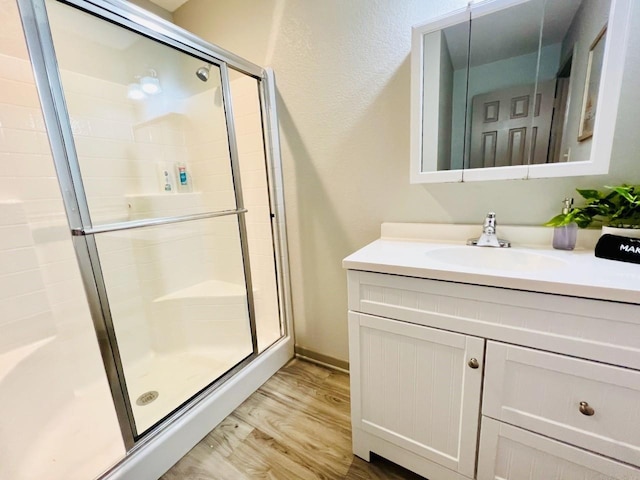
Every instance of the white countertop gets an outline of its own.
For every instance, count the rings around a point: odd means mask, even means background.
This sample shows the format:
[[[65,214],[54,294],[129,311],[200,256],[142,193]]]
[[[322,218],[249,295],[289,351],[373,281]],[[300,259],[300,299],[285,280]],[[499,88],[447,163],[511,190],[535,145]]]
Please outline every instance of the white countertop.
[[[593,247],[599,235],[599,231],[579,231],[578,247],[572,251],[555,250],[550,246],[553,229],[541,227],[518,227],[498,226],[498,236],[512,241],[512,248],[508,249],[473,247],[465,245],[467,238],[477,237],[482,229],[476,225],[407,224],[387,223],[382,226],[381,238],[343,259],[343,268],[350,269],[497,287],[640,304],[640,265],[602,259],[594,256]],[[476,256],[474,252],[489,260],[477,265],[471,265],[464,259]],[[521,258],[533,260],[519,266]],[[495,267],[492,259],[498,260]],[[500,257],[501,251],[507,255]]]

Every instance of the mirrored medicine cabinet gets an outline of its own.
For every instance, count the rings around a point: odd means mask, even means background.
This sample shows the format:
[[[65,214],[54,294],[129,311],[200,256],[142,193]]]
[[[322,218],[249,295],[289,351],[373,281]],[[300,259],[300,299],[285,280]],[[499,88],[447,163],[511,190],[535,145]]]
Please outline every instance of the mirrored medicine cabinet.
[[[411,141],[411,183],[430,183],[556,177],[604,174],[608,172],[621,86],[627,39],[631,0],[485,0],[414,27],[412,32]]]

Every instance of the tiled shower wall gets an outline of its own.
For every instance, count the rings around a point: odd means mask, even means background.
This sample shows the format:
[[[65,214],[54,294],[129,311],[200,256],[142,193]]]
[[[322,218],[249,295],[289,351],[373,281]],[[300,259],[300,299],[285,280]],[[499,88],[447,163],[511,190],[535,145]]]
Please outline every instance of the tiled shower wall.
[[[209,90],[189,97],[173,107],[173,111],[158,114],[158,109],[126,98],[126,86],[93,78],[76,72],[62,71],[83,178],[95,224],[145,218],[170,216],[235,208],[227,140],[219,89]],[[161,323],[155,322],[152,303],[155,299],[210,279],[237,284],[245,283],[239,249],[237,220],[231,216],[169,229],[161,227],[98,236],[102,267],[109,287],[110,304],[125,366],[155,352],[162,353],[160,345],[167,345],[157,330]],[[159,163],[171,169],[178,160],[186,164],[191,183],[190,192],[163,193],[157,172]],[[267,249],[271,247],[270,231],[258,227],[249,229],[250,238],[262,234]],[[243,167],[242,173],[251,187],[254,167]],[[268,219],[268,199],[264,181],[263,215]],[[277,307],[277,295],[274,289],[270,301]],[[261,244],[252,242],[251,251],[259,249]],[[263,156],[257,168],[265,169]],[[258,142],[258,153],[262,155],[262,146]]]
[[[190,166],[193,173],[193,189],[203,192],[203,202],[211,210],[235,209],[236,207],[230,164],[230,157],[225,118],[223,112],[221,89],[217,88],[189,97],[185,102],[185,110],[188,114],[190,124],[187,139]],[[212,264],[211,269],[215,272],[217,280],[238,284],[244,284],[243,266],[236,261],[239,246],[237,220],[234,216],[215,219],[217,228],[211,229],[204,239],[204,247]]]
[[[84,183],[94,224],[109,223],[146,218],[172,216],[205,211],[202,196],[197,193],[163,193],[158,176],[158,165],[171,170],[177,160],[184,161],[190,170],[186,133],[187,122],[184,116],[170,112],[150,118],[141,102],[128,99],[126,85],[87,76],[81,73],[63,70],[62,74]],[[204,256],[203,233],[199,227],[166,228],[158,227],[97,235],[101,264],[107,285],[111,309],[123,364],[127,367],[152,354],[160,342],[153,342],[159,336],[152,315],[152,302],[156,298],[205,280],[207,260]]]
[[[213,67],[210,81],[204,84],[196,80],[192,59],[176,58],[145,39],[132,39],[127,52],[118,52],[104,45],[93,45],[79,52],[70,48],[81,41],[57,26],[54,32],[69,111],[85,187],[94,224],[231,209],[235,205],[224,114],[217,70]],[[125,365],[161,351],[168,343],[162,339],[161,323],[154,320],[158,311],[152,304],[156,299],[211,279],[237,285],[244,283],[236,217],[226,217],[171,230],[159,228],[101,235],[97,237],[121,354]],[[245,76],[233,77],[232,89],[243,193],[249,212],[246,216],[260,349],[268,346],[280,336],[280,329],[267,179],[256,80]],[[139,101],[127,99],[127,84],[88,75],[82,67],[96,58],[106,61],[122,58],[130,63],[136,55],[155,59],[164,69],[157,68],[164,94]],[[175,162],[186,163],[191,185],[187,192],[178,190]],[[166,193],[159,179],[160,167],[171,172],[174,192]],[[134,63],[128,71],[144,70]],[[176,70],[175,65],[182,62],[186,68]],[[87,56],[79,62],[77,55]]]

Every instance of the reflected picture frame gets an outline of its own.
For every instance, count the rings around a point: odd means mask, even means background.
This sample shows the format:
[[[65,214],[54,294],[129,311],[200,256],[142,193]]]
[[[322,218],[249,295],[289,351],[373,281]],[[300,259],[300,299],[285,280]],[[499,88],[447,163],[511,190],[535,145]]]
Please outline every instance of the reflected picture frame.
[[[586,73],[583,99],[579,124],[578,139],[579,143],[593,137],[598,98],[602,73],[607,26],[605,25],[600,31],[592,43],[589,50]]]

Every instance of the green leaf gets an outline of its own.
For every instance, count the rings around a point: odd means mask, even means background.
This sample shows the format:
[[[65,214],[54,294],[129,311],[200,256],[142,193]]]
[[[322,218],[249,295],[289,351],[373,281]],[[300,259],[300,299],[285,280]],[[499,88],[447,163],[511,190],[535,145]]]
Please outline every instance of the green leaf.
[[[633,188],[624,186],[620,186],[618,187],[606,187],[611,189],[617,193],[629,202],[632,203],[636,203],[638,199],[638,197],[637,196],[632,194]]]
[[[601,194],[598,190],[590,189],[576,189],[576,190],[581,196],[587,200],[591,200],[594,199],[598,200],[601,198]]]
[[[575,210],[574,216],[574,220],[580,228],[585,228],[595,221],[594,217],[596,216],[595,214],[579,210]]]
[[[572,220],[568,220],[569,215],[561,214],[559,214],[554,217],[544,224],[544,226],[555,227],[563,226],[569,223]]]

